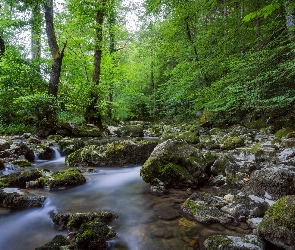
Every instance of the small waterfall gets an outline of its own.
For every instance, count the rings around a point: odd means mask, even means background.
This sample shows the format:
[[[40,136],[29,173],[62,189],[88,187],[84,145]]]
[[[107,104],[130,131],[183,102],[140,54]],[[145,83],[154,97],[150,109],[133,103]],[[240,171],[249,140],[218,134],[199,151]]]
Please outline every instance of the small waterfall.
[[[60,150],[58,147],[52,146],[51,148],[54,152],[53,160],[54,158],[55,160],[61,158],[62,158]]]

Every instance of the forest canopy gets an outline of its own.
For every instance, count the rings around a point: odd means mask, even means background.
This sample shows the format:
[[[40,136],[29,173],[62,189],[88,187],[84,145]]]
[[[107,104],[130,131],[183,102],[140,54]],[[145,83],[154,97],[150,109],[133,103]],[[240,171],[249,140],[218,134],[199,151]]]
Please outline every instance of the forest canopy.
[[[144,0],[140,1],[116,0],[58,0],[0,0],[0,131],[22,132],[29,128],[44,128],[54,132],[61,122],[91,123],[101,127],[106,124],[135,119],[157,122],[181,122],[185,121],[222,126],[243,122],[254,125],[274,121],[283,116],[285,123],[294,122],[295,112],[294,106],[295,98],[295,3],[290,0],[255,1],[219,0]],[[136,21],[128,24],[132,18]]]

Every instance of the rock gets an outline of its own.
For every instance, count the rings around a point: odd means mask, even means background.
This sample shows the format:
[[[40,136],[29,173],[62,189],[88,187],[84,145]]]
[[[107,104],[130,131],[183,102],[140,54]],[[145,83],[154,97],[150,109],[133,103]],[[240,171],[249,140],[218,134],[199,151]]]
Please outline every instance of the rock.
[[[144,136],[143,127],[142,125],[128,125],[126,126],[121,126],[114,130],[114,132],[117,136],[121,136],[138,137],[142,137]]]
[[[226,139],[224,141],[221,147],[222,149],[226,150],[233,149],[244,146],[244,141],[240,138],[236,136],[234,137],[229,137]]]
[[[10,164],[13,168],[17,168],[32,167],[33,165],[33,164],[27,160],[15,160],[9,163],[9,166]]]
[[[10,145],[8,141],[1,139],[0,140],[0,151],[3,151],[10,148]]]
[[[247,221],[247,223],[251,229],[257,229],[259,224],[260,224],[263,218],[257,217],[259,218],[249,218]]]
[[[64,236],[62,235],[58,235],[54,237],[50,242],[45,244],[44,246],[35,248],[35,250],[53,250],[66,249],[70,249],[71,242]]]
[[[286,196],[280,199],[273,205],[268,209],[262,221],[258,227],[259,232],[264,239],[268,241],[277,246],[287,250],[295,250],[295,216],[294,218],[295,210],[295,194],[290,196]]]
[[[4,162],[3,164],[2,160],[0,160],[0,170],[3,170],[5,167]]]
[[[38,145],[35,149],[39,159],[44,160],[51,160],[54,156],[54,150],[50,147],[45,145],[39,144],[41,145]]]
[[[79,170],[70,168],[71,169],[63,170],[65,171],[50,172],[46,175],[39,178],[38,177],[39,187],[46,187],[50,189],[62,189],[69,188],[84,184],[86,182],[86,178],[84,176]]]
[[[186,200],[182,206],[183,211],[192,215],[198,222],[205,223],[215,223],[228,224],[234,221],[234,218],[226,213],[220,211],[220,208],[226,205],[226,201],[219,197],[213,196],[209,194],[203,193],[194,193],[194,194],[190,196],[190,198]]]
[[[140,174],[144,181],[153,185],[157,185],[158,181],[163,182],[166,187],[186,187],[197,186],[204,181],[207,177],[205,173],[205,169],[207,164],[205,159],[200,151],[189,144],[182,140],[170,140],[170,139],[160,144],[155,148],[150,156],[141,169]]]
[[[295,188],[294,184],[295,176],[295,167],[290,167],[283,165],[279,165],[278,167],[264,168],[260,170],[254,171],[250,176],[249,180],[245,184],[242,190],[245,194],[254,195],[259,197],[264,198],[266,193],[270,195],[274,200],[278,199],[286,195],[295,194]]]
[[[51,135],[47,137],[47,140],[52,140],[56,142],[58,142],[63,139],[63,136],[62,136],[58,134],[54,135]]]
[[[29,196],[20,194],[16,192],[9,193],[11,192],[6,193],[3,189],[0,189],[0,204],[5,207],[14,208],[23,208],[40,207],[42,206],[46,198],[43,196]]]
[[[12,144],[10,149],[9,150],[11,156],[12,154],[15,158],[19,158],[19,156],[23,155],[25,158],[26,159],[31,162],[34,161],[35,157],[34,151],[27,145],[23,143],[20,143],[16,144]]]
[[[205,240],[204,245],[205,246],[207,250],[214,250],[218,249],[231,250],[261,250],[265,249],[265,245],[264,243],[258,236],[254,235],[246,235],[243,237],[236,236],[218,235],[211,235]]]
[[[74,136],[89,137],[98,137],[102,136],[102,131],[96,126],[91,124],[87,124],[85,125],[75,125],[72,131],[72,132]]]
[[[85,143],[79,138],[73,138],[69,139],[65,138],[58,141],[58,145],[63,154],[68,155],[84,147],[85,145]]]
[[[66,228],[70,230],[74,229],[78,231],[69,234],[69,237],[73,243],[78,246],[79,249],[107,249],[107,240],[113,238],[116,234],[113,229],[106,225],[106,223],[118,218],[118,216],[115,212],[103,211],[102,212],[82,213],[74,213],[76,214],[68,213],[55,213],[51,214],[51,218],[55,224],[61,227]]]
[[[159,138],[164,139],[178,139],[186,141],[188,143],[195,144],[199,143],[199,137],[197,132],[186,131],[184,132],[179,132],[165,133]]]
[[[138,141],[130,140],[124,140],[122,141],[116,141],[100,146],[91,145],[84,148],[76,151],[66,157],[66,163],[70,166],[78,166],[84,163],[93,165],[102,166],[121,166],[131,164],[143,164],[148,158],[154,148],[158,143],[148,140],[142,140]]]
[[[177,210],[173,208],[173,206],[174,204],[170,202],[161,202],[153,207],[153,211],[154,210],[156,215],[162,219],[165,220],[173,220],[179,217],[180,217],[180,215],[177,211]]]

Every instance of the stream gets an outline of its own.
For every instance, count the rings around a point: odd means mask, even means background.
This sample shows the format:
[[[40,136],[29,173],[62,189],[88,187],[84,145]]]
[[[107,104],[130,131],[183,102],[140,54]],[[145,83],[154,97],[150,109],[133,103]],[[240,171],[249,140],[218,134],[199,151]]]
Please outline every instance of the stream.
[[[111,240],[108,249],[153,250],[161,249],[162,250],[169,249],[182,250],[199,249],[197,243],[197,238],[217,232],[225,232],[227,229],[219,225],[206,226],[188,220],[181,216],[174,218],[170,218],[163,220],[159,211],[165,209],[168,205],[180,207],[181,203],[190,195],[182,194],[177,198],[169,196],[157,196],[149,193],[149,184],[147,184],[140,178],[140,170],[141,166],[127,166],[120,168],[92,168],[85,175],[87,180],[86,184],[71,189],[55,191],[37,190],[24,190],[24,192],[30,192],[34,194],[47,196],[44,207],[13,211],[2,208],[0,211],[0,249],[7,250],[31,250],[44,245],[52,239],[55,235],[60,234],[67,235],[68,231],[59,231],[54,225],[50,217],[50,212],[54,211],[61,212],[88,212],[106,210],[110,210],[115,212],[119,215],[119,219],[109,224],[117,231],[117,236]],[[69,168],[65,164],[65,157],[60,156],[57,152],[56,158],[50,161],[35,161],[35,167],[45,168],[55,171]]]

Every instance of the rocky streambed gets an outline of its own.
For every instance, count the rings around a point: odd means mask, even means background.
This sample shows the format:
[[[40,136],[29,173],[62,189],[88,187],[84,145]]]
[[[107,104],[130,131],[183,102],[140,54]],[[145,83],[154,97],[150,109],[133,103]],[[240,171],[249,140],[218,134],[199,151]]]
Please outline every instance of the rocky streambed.
[[[19,138],[3,137],[0,141],[0,163],[4,174],[0,179],[1,188],[0,200],[3,208],[9,209],[47,206],[52,197],[58,197],[57,205],[53,211],[63,219],[54,220],[51,212],[51,225],[71,231],[68,237],[64,230],[51,244],[67,246],[82,249],[97,249],[97,245],[104,249],[150,249],[151,243],[154,249],[295,249],[294,235],[295,229],[295,180],[295,133],[290,127],[276,131],[271,127],[259,130],[236,126],[225,129],[184,126],[147,125],[141,122],[134,122],[127,125],[109,128],[109,134],[117,137],[105,138],[95,138],[84,140],[77,138],[51,137],[45,140],[26,134]],[[128,191],[129,186],[135,185],[125,202],[112,202],[105,207],[99,204],[93,205],[97,200],[96,192],[112,190],[120,182],[120,189]],[[63,169],[58,169],[30,165],[36,157],[46,160],[54,158],[54,147],[58,146],[67,155]],[[112,219],[105,220],[101,217],[92,217],[93,213],[110,213]],[[118,172],[131,173],[132,178],[127,174],[120,180],[114,177]],[[73,206],[60,202],[62,197],[72,193],[67,202]],[[161,140],[145,139],[142,135],[158,136]],[[78,226],[72,226],[69,217],[73,215],[74,221],[79,221]],[[33,190],[41,190],[43,195],[33,195]],[[105,184],[94,190],[98,180]],[[110,195],[118,198],[114,191],[110,191]],[[8,189],[18,188],[17,193]],[[84,207],[79,212],[75,207]],[[49,249],[50,245],[45,245],[43,249]],[[141,166],[126,168],[127,165]],[[130,136],[125,139],[119,136]],[[103,182],[105,176],[108,182]],[[113,176],[108,179],[105,175]]]

